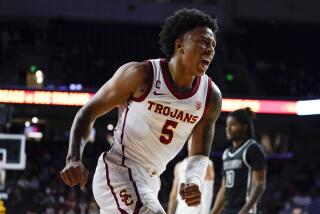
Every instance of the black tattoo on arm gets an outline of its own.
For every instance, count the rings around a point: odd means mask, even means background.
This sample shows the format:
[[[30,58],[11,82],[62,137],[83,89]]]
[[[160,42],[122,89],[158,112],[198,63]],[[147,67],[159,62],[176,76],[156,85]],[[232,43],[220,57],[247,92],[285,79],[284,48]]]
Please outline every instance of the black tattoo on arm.
[[[207,115],[204,116],[207,118],[204,118],[206,122],[204,127],[203,140],[203,152],[207,155],[208,155],[211,149],[213,139],[215,130],[215,124],[221,112],[222,100],[221,93],[218,87],[213,83],[212,82],[212,86],[210,99],[208,105],[208,110]]]
[[[196,126],[194,131],[193,134],[193,141],[200,143],[202,148],[192,148],[192,154],[190,155],[199,155],[199,154],[203,155],[208,156],[211,149],[211,147],[214,135],[215,128],[215,124],[220,114],[221,110],[222,100],[221,93],[218,87],[213,83],[212,82],[212,87],[209,99],[209,101],[207,104],[207,111],[204,116],[199,122]]]

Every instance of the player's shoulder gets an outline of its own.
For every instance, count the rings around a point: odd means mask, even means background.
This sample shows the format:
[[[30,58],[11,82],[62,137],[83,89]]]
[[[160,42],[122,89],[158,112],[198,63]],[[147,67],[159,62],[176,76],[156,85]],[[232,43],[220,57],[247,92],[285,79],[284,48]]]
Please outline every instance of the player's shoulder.
[[[208,98],[209,103],[207,103],[211,106],[210,110],[212,114],[219,114],[221,110],[222,100],[222,95],[220,90],[218,86],[209,78],[208,82],[209,86],[208,96],[209,100]]]
[[[119,69],[120,69],[133,72],[144,72],[148,71],[148,66],[147,62],[143,61],[145,62],[141,62],[131,61],[133,62],[129,62],[122,65]]]
[[[251,141],[248,145],[247,149],[247,153],[249,154],[258,155],[266,156],[266,154],[261,144],[256,141],[257,140],[252,139],[249,141]]]
[[[229,147],[225,149],[222,155],[222,158],[224,161],[227,157],[228,152],[230,149],[230,147]]]
[[[222,96],[221,92],[219,88],[211,79],[210,77],[209,79],[209,84],[211,85],[210,89],[211,99],[216,100],[220,100],[220,101],[222,100]]]
[[[253,148],[261,150],[263,150],[263,148],[261,144],[257,141],[255,139],[251,139],[248,141],[250,141],[248,146],[249,148]]]
[[[221,112],[222,102],[222,96],[220,90],[216,84],[209,78],[208,81],[208,88],[206,100],[206,104],[204,116],[202,117],[202,121],[207,121],[211,123],[216,121],[218,118]]]
[[[153,74],[154,73],[150,72],[150,66],[148,62],[146,61],[141,62],[131,61],[133,62],[129,62],[122,65],[118,70],[121,76],[122,75],[126,75],[130,78],[139,79],[144,82],[150,82],[150,78],[152,78]]]

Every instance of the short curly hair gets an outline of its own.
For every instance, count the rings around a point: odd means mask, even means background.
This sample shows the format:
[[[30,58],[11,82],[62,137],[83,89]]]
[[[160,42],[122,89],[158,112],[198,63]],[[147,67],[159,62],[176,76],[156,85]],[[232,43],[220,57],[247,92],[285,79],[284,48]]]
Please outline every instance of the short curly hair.
[[[217,19],[215,17],[213,18],[201,11],[197,9],[187,9],[186,8],[176,11],[174,15],[167,18],[165,22],[159,35],[159,43],[161,47],[162,52],[168,57],[172,57],[174,50],[174,44],[176,39],[181,36],[197,27],[207,27],[211,29],[214,34],[218,31]]]

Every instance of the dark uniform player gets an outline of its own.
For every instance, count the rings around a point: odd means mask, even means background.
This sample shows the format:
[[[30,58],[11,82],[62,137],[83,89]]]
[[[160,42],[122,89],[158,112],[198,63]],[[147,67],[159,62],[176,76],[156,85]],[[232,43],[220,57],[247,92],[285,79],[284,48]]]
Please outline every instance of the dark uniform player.
[[[228,117],[226,123],[226,133],[228,140],[232,140],[232,145],[223,152],[223,177],[221,186],[211,213],[216,214],[220,213],[227,214],[242,214],[246,213],[254,214],[258,213],[257,204],[265,189],[266,183],[266,157],[264,152],[260,145],[254,140],[254,132],[252,119],[253,113],[249,108],[233,111]]]

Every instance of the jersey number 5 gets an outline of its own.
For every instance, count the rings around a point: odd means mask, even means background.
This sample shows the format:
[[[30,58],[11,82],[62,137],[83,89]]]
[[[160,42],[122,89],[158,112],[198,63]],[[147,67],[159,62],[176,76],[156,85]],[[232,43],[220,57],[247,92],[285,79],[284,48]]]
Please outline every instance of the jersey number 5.
[[[162,129],[162,132],[160,138],[159,138],[161,143],[166,144],[172,143],[171,142],[173,138],[173,133],[174,135],[173,131],[177,126],[178,122],[170,120],[166,120],[166,121]]]

